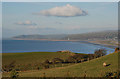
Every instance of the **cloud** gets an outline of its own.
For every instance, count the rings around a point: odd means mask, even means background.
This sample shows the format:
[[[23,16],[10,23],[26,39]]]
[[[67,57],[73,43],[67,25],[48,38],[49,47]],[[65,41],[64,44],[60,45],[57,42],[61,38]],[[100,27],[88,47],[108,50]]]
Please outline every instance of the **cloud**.
[[[35,14],[47,16],[53,16],[66,17],[80,16],[84,16],[88,15],[88,12],[76,7],[69,4],[66,5],[61,7],[57,7],[46,10],[43,10],[38,13],[35,13]]]
[[[14,24],[21,25],[30,25],[34,26],[38,24],[31,22],[33,21],[26,21],[24,22],[18,22]]]

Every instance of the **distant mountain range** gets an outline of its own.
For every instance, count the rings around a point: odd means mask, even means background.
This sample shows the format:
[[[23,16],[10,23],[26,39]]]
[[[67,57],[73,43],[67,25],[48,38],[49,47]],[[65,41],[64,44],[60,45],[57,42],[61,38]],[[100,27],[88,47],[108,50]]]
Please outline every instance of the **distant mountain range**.
[[[116,30],[112,31],[114,30],[110,31],[95,32],[86,33],[78,34],[62,34],[54,35],[56,34],[52,35],[21,35],[13,37],[13,39],[41,39],[56,40],[97,40],[98,39],[103,40],[107,39],[112,40],[117,40],[118,38],[117,39],[118,35],[118,31]]]
[[[89,33],[77,34],[72,34],[67,36],[72,40],[90,40],[101,39],[99,40],[112,39],[110,40],[114,39],[117,39],[118,35],[118,31],[104,31],[100,32],[93,32]],[[68,37],[64,38],[67,39],[67,38]]]
[[[66,37],[68,35],[64,34],[52,35],[40,35],[36,34],[38,35],[21,35],[13,37],[13,38],[22,39],[52,39],[50,40],[54,39],[58,39],[58,40]]]

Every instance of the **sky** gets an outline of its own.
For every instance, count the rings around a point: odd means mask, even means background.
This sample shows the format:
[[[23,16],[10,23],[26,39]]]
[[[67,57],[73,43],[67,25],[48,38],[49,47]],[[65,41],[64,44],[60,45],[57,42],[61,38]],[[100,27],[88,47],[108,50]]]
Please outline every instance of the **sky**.
[[[120,0],[0,0],[3,2],[118,2]]]
[[[2,3],[0,1],[0,40],[2,38]],[[0,46],[1,48],[1,44]],[[2,41],[0,41],[0,42],[1,42]]]
[[[118,22],[117,24],[118,18],[118,9],[117,2],[3,2],[2,5],[2,24],[3,28],[2,29],[3,37],[11,37],[19,35],[39,34],[43,35],[52,34],[77,34],[89,32],[94,32],[108,30],[117,30],[118,28]]]

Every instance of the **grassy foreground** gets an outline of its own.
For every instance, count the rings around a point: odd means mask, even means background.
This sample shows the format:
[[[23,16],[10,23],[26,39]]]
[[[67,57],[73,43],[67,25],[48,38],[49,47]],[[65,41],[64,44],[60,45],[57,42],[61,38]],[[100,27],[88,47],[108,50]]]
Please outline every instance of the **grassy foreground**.
[[[118,53],[113,53],[108,55],[107,55],[99,58],[88,61],[81,63],[70,65],[71,66],[61,67],[53,68],[49,69],[35,70],[20,72],[19,71],[19,76],[22,77],[43,77],[44,74],[47,77],[82,77],[86,75],[88,77],[102,77],[106,72],[115,71],[118,69]],[[19,55],[25,58],[23,59],[16,54],[14,54],[14,57],[16,57],[16,58],[16,60],[19,60],[19,64],[20,62],[23,63],[23,61],[27,63],[29,57],[31,61],[31,63],[34,63],[35,60],[42,61],[45,57],[45,59],[48,58],[52,58],[54,56],[63,57],[61,58],[66,58],[68,56],[67,53],[64,53],[64,56],[63,53],[56,53],[52,52],[54,53],[43,53],[45,54],[41,53],[37,53],[35,55],[32,53],[31,52],[33,59],[31,59],[29,55],[26,58],[27,53],[25,54],[21,54]],[[6,57],[8,57],[10,60],[10,54],[3,54],[3,60],[4,61],[8,61],[8,59],[4,59]],[[111,64],[109,66],[105,67],[103,67],[103,63],[106,62],[107,64]],[[9,73],[3,73],[3,77],[8,76],[9,76]],[[42,59],[41,59],[38,57],[34,57],[37,56],[40,54],[41,54]],[[15,58],[13,58],[14,60]]]

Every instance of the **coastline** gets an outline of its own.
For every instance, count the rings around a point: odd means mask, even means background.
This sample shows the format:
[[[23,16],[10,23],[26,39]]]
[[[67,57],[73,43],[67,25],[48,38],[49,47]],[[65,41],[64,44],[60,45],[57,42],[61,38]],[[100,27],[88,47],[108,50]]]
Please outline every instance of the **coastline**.
[[[100,45],[111,48],[116,49],[114,48],[118,47],[118,44],[116,43],[110,43],[108,42],[113,42],[113,41],[101,40],[96,40],[92,41],[86,41],[93,44]],[[115,41],[114,40],[114,42],[115,42]]]
[[[86,43],[95,44],[93,45],[98,45],[110,48],[114,49],[119,46],[116,45],[114,45],[104,44],[98,43],[89,41],[85,41]]]
[[[90,43],[88,44],[100,45],[106,47],[112,48],[114,49],[119,46],[116,44],[111,44],[107,42],[109,41],[105,40],[90,40],[92,41],[86,40],[60,40],[46,39],[22,39],[18,38],[14,38],[10,40],[34,40],[47,41],[66,41],[77,42]],[[103,43],[103,41],[104,41],[104,42]]]
[[[14,38],[10,40],[34,40],[47,41],[81,41],[79,40],[61,40],[49,39],[20,39]]]

